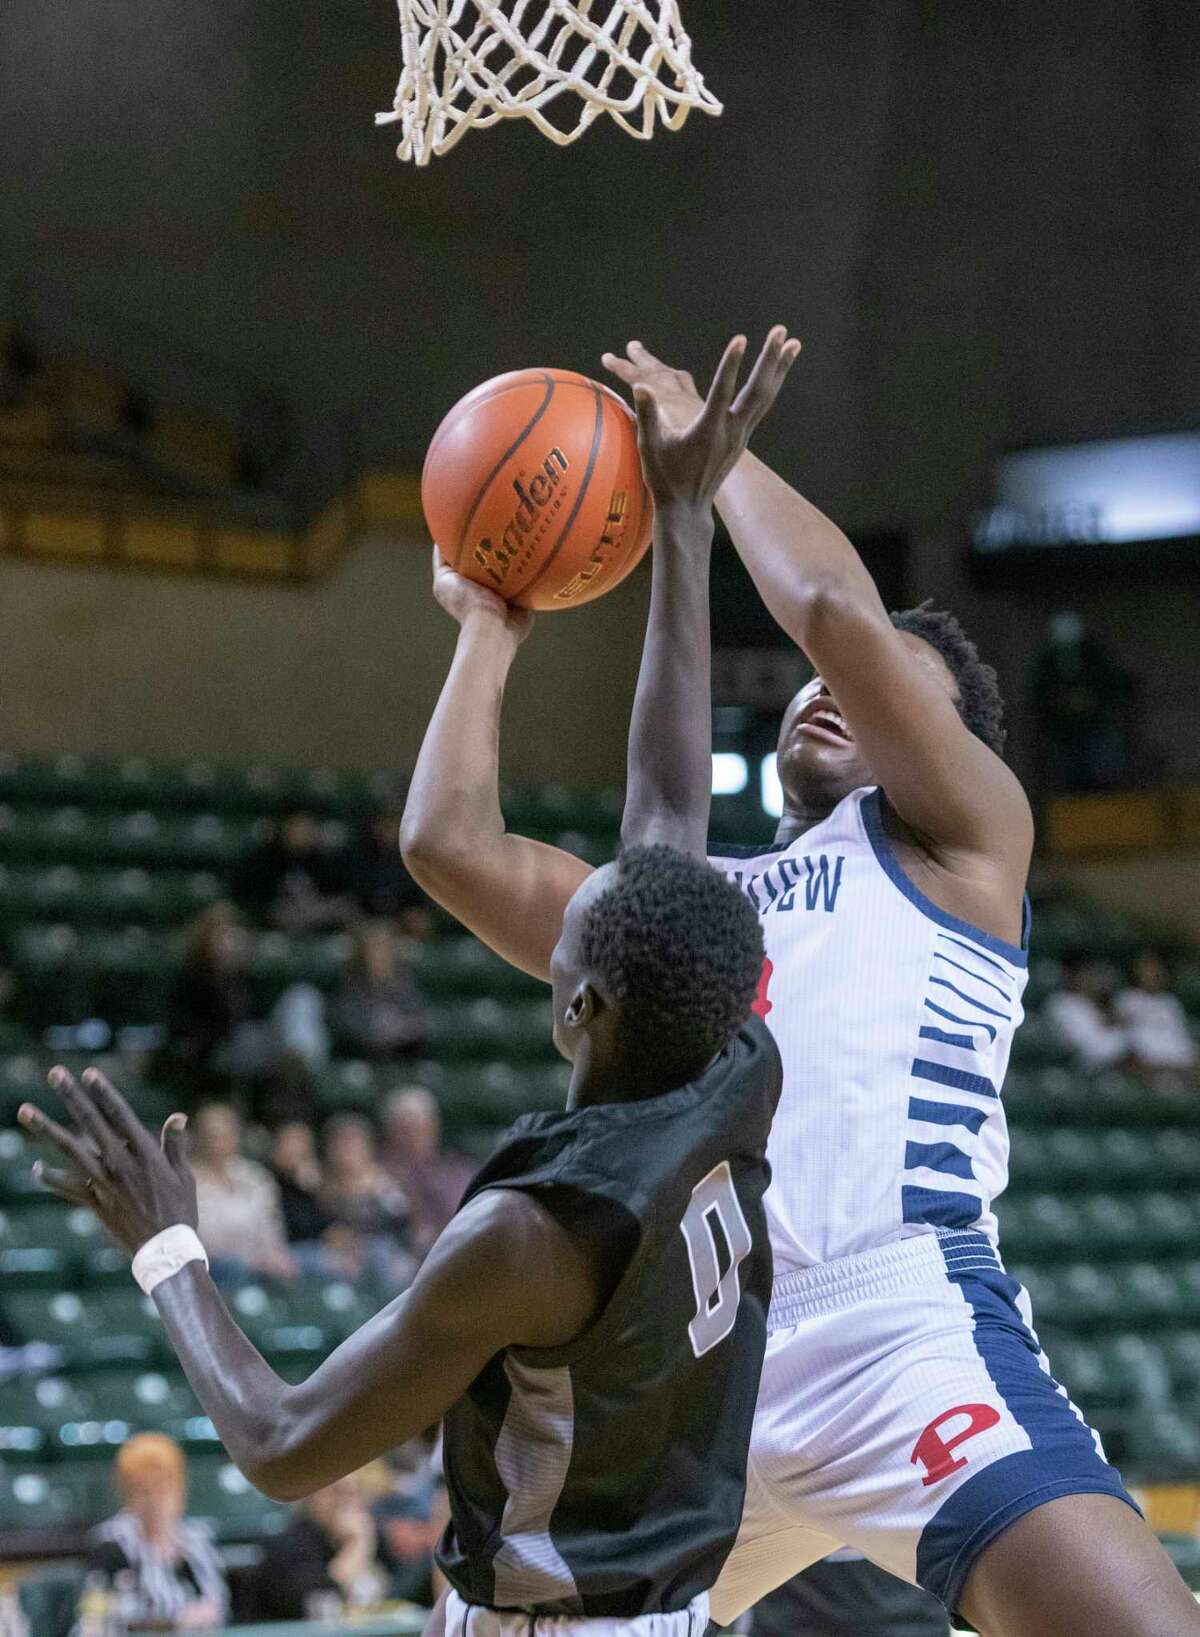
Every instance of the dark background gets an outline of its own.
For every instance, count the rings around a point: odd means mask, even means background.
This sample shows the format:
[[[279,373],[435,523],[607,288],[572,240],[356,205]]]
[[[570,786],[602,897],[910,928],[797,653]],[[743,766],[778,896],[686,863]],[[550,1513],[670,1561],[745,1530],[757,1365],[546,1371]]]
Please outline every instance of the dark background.
[[[113,331],[153,329],[271,384],[309,421],[354,417],[368,455],[415,467],[444,408],[478,380],[513,366],[550,362],[597,372],[599,352],[634,335],[701,373],[731,332],[786,321],[806,349],[759,449],[853,533],[893,528],[909,538],[908,592],[960,606],[1001,668],[1022,726],[1021,684],[1030,643],[1052,606],[1073,604],[1145,680],[1147,710],[1178,771],[1200,771],[1195,582],[1158,581],[1152,560],[1072,586],[969,586],[962,567],[968,514],[986,498],[989,461],[1002,445],[1188,422],[1200,408],[1200,12],[1185,2],[910,0],[685,0],[696,59],[727,112],[641,145],[602,122],[564,151],[519,124],[468,135],[453,153],[421,172],[393,161],[394,128],[373,129],[373,112],[390,105],[399,60],[395,10],[388,0],[237,0],[189,5],[10,0],[0,19],[0,273],[46,281],[110,312]]]

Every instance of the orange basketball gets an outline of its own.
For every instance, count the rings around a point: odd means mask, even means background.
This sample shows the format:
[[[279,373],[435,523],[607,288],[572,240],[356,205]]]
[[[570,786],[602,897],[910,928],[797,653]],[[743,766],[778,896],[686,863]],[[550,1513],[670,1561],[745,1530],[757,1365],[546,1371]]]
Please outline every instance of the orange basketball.
[[[652,506],[640,465],[635,417],[610,389],[571,371],[530,368],[498,376],[465,395],[445,416],[428,449],[422,476],[422,503],[428,526],[446,561],[462,574],[496,591],[511,604],[547,611],[577,607],[606,593],[623,580],[643,557],[652,533]]]

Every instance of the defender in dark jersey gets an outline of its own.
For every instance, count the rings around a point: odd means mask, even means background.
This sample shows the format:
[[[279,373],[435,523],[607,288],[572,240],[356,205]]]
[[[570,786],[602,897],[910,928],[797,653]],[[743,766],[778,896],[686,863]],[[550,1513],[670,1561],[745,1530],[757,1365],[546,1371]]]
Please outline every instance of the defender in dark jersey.
[[[19,1113],[26,1130],[59,1149],[67,1168],[37,1174],[68,1202],[92,1207],[111,1235],[134,1255],[134,1275],[153,1296],[191,1384],[235,1463],[265,1493],[289,1501],[326,1485],[445,1417],[445,1463],[453,1514],[439,1557],[452,1585],[448,1624],[525,1632],[537,1617],[646,1621],[644,1637],[679,1637],[704,1628],[708,1592],[735,1538],[743,1506],[747,1449],[764,1344],[771,1267],[762,1199],[769,1176],[764,1150],[782,1079],[777,1050],[751,1011],[764,952],[757,918],[741,894],[703,861],[706,818],[649,777],[631,777],[622,858],[591,876],[569,902],[551,965],[555,1042],[574,1066],[566,1112],[519,1120],[404,1295],[359,1330],[302,1384],[284,1383],[236,1326],[206,1270],[179,1114],[155,1142],[100,1073],[50,1075],[76,1124],[71,1131],[28,1104]],[[662,432],[647,402],[640,405],[643,456],[657,504],[653,595],[660,596],[663,565],[690,560],[712,531],[712,496],[778,390],[790,362],[778,343],[765,349],[744,391],[734,400],[742,347],[730,347],[702,416],[684,433]],[[462,638],[413,783],[418,804],[428,801],[448,702],[463,685],[463,644],[518,645],[529,621],[488,592],[450,576]],[[695,686],[695,666],[666,655],[667,670],[638,684],[671,689]],[[483,733],[494,733],[500,695],[474,703]],[[698,734],[686,777],[706,776],[708,745]]]

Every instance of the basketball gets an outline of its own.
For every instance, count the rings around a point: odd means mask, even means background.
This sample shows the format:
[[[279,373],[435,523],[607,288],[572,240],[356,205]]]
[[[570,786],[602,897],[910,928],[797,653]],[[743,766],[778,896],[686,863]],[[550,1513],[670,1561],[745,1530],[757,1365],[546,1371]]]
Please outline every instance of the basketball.
[[[614,589],[644,556],[652,530],[652,503],[642,477],[635,418],[616,393],[578,373],[554,369],[526,369],[495,377],[461,399],[442,420],[429,447],[422,474],[421,497],[426,522],[446,561],[455,569],[519,606],[546,611],[576,608]]]

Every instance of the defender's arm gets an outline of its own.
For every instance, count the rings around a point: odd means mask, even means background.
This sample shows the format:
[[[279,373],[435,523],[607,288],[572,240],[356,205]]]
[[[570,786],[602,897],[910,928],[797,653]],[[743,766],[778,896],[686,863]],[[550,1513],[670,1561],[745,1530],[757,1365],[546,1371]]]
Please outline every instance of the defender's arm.
[[[452,666],[425,736],[409,790],[401,831],[404,861],[417,884],[490,947],[514,965],[548,982],[550,956],[558,939],[565,905],[592,868],[569,853],[506,830],[499,799],[499,729],[504,690],[511,664],[533,618],[525,611],[511,609],[492,593],[452,572],[434,547],[434,592],[439,602],[459,621],[460,631]]]
[[[290,1386],[274,1372],[238,1327],[201,1260],[192,1261],[158,1284],[153,1293],[173,1348],[231,1458],[260,1490],[278,1500],[295,1500],[356,1469],[435,1423],[494,1355],[509,1345],[559,1346],[581,1334],[601,1307],[606,1274],[594,1250],[571,1237],[535,1200],[519,1192],[500,1188],[483,1193],[458,1214],[434,1246],[410,1290],[356,1332],[304,1382]],[[195,1186],[182,1148],[180,1116],[171,1116],[160,1143],[153,1141],[116,1090],[93,1069],[80,1085],[59,1069],[51,1078],[74,1116],[76,1131],[62,1127],[28,1104],[19,1113],[26,1132],[55,1146],[68,1164],[64,1171],[37,1171],[47,1186],[74,1205],[93,1208],[111,1236],[132,1254],[171,1225],[196,1226]]]
[[[656,506],[651,601],[630,731],[627,791],[621,836],[626,844],[662,842],[702,858],[705,853],[711,797],[711,725],[709,583],[714,496],[780,389],[800,346],[779,326],[770,333],[745,389],[734,399],[745,340],[738,336],[727,348],[706,401],[689,421],[675,427],[662,415],[654,390],[640,385],[635,390],[642,464]]]

